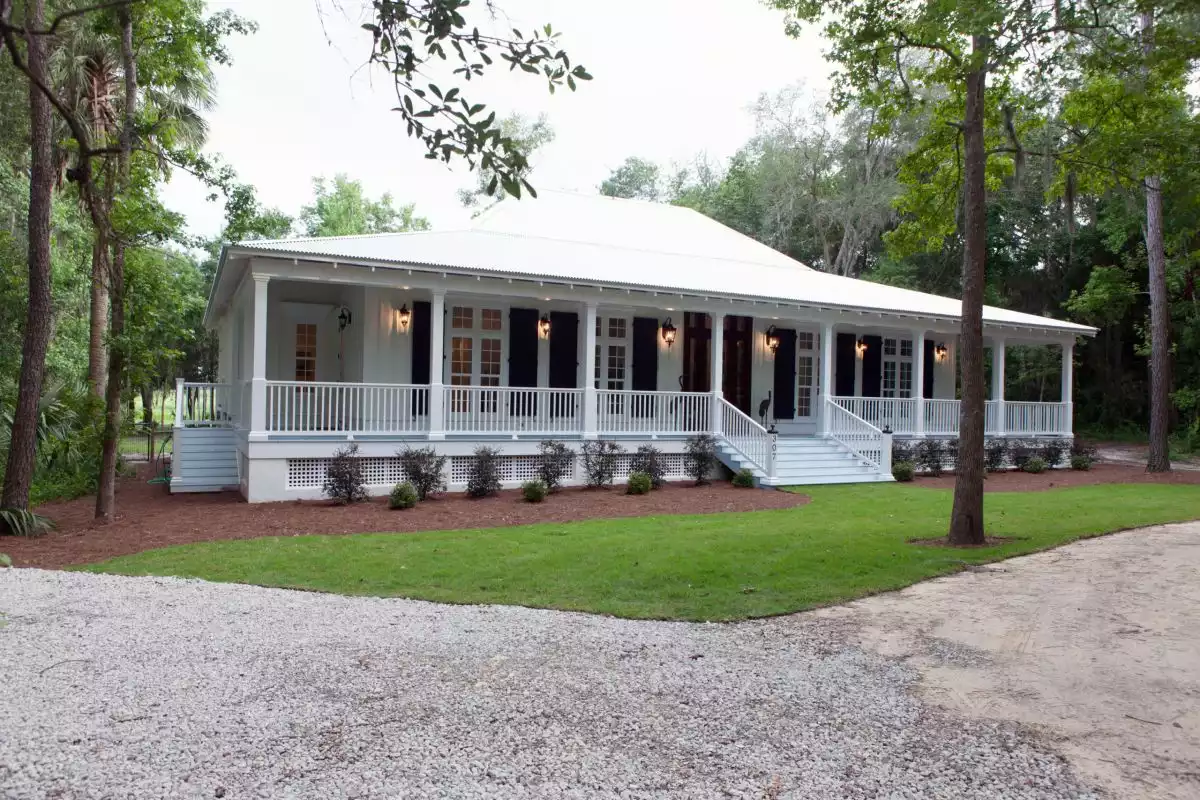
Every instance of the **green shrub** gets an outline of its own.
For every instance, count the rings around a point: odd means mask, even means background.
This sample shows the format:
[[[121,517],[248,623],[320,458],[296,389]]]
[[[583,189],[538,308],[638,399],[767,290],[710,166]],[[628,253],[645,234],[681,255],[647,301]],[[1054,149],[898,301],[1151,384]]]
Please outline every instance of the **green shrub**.
[[[940,476],[944,469],[946,454],[946,447],[942,440],[934,438],[929,438],[921,441],[916,447],[916,461],[914,466],[918,467],[928,474],[934,477]]]
[[[907,462],[914,462],[916,449],[912,441],[893,438],[892,447],[892,463]]]
[[[7,568],[12,567],[12,559],[8,554],[4,553],[0,553],[0,568]]]
[[[698,485],[709,483],[709,477],[718,462],[717,455],[717,443],[715,437],[710,434],[704,433],[690,437],[687,441],[685,451],[685,471]]]
[[[1037,455],[1045,462],[1047,466],[1052,468],[1057,466],[1062,462],[1064,454],[1067,450],[1066,443],[1061,439],[1054,438],[1041,441],[1038,446]]]
[[[1080,454],[1075,454],[1070,456],[1070,466],[1072,470],[1081,471],[1089,471],[1094,461],[1091,456]]]
[[[751,469],[747,468],[742,468],[733,475],[731,482],[733,486],[741,488],[754,488],[755,484],[755,477]]]
[[[537,503],[542,502],[546,497],[549,491],[545,481],[538,479],[525,482],[522,486],[522,491],[524,499],[528,502]]]
[[[444,474],[447,457],[438,455],[432,446],[420,449],[406,448],[397,454],[407,478],[416,491],[419,500],[425,500],[431,495],[447,489]]]
[[[8,534],[29,537],[34,537],[42,535],[54,527],[53,521],[48,518],[26,510],[18,509],[0,509],[0,534]]]
[[[389,508],[402,510],[414,507],[418,501],[418,497],[417,492],[412,483],[406,481],[396,484],[390,494],[388,503]]]
[[[498,449],[485,446],[480,446],[475,449],[473,459],[468,477],[467,492],[471,497],[480,498],[496,494],[501,489],[501,482],[499,473],[500,465],[500,453]]]
[[[1004,468],[1008,452],[1008,446],[1006,440],[1001,438],[995,438],[987,441],[985,447],[985,466],[988,472],[997,472]]]
[[[1023,440],[1017,439],[1015,440],[1010,440],[1008,445],[1010,462],[1016,469],[1023,470],[1027,462],[1036,455],[1035,451],[1030,442]]]
[[[653,488],[652,480],[649,474],[642,472],[632,472],[628,475],[626,490],[627,494],[639,495],[648,494]]]
[[[588,487],[597,487],[611,485],[615,475],[618,456],[624,452],[616,442],[598,439],[585,441],[582,446],[583,465],[585,476],[585,482]]]
[[[1070,463],[1072,469],[1077,470],[1085,471],[1090,469],[1094,462],[1096,457],[1096,448],[1090,445],[1081,439],[1075,439],[1072,443],[1070,451]]]
[[[1047,468],[1047,463],[1040,457],[1034,456],[1026,460],[1022,468],[1024,472],[1035,474],[1043,473]]]
[[[368,495],[362,473],[361,462],[357,455],[359,449],[357,443],[351,443],[336,450],[330,460],[322,487],[323,494],[338,505],[347,505],[367,499]]]
[[[657,489],[665,485],[666,466],[662,458],[662,452],[652,445],[640,445],[631,458],[630,468],[631,472],[645,473],[650,477],[653,488]]]
[[[908,461],[900,461],[894,463],[892,467],[892,474],[895,480],[901,482],[909,482],[913,480],[915,476],[915,468],[912,462]]]
[[[574,466],[575,454],[564,442],[552,440],[544,440],[539,444],[538,461],[538,472],[539,478],[548,492],[552,492],[561,487],[563,479],[570,474]]]

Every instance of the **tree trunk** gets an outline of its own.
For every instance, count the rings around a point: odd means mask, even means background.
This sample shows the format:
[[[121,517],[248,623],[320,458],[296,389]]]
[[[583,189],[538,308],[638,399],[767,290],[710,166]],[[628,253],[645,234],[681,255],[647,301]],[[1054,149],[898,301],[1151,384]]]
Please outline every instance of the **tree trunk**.
[[[1147,472],[1170,472],[1169,443],[1170,401],[1171,381],[1169,307],[1166,278],[1166,265],[1163,226],[1163,207],[1160,176],[1152,175],[1144,178],[1146,205],[1145,241],[1147,250],[1150,305],[1150,412],[1149,446]],[[1141,17],[1143,53],[1148,57],[1152,54],[1154,45],[1154,10],[1146,10]]]
[[[108,294],[109,244],[103,227],[94,227],[93,248],[91,275],[88,362],[88,382],[91,389],[98,397],[102,397],[104,393],[107,357],[105,335],[108,323],[109,299]]]
[[[125,318],[124,276],[126,245],[121,232],[117,231],[112,237],[113,251],[109,289],[111,306],[109,367],[105,397],[106,412],[102,446],[101,469],[96,505],[96,519],[110,523],[115,517],[115,494],[121,425],[121,397],[125,359],[123,338]],[[124,120],[121,131],[117,183],[118,193],[128,191],[137,108],[137,77],[132,38],[132,19],[130,7],[126,4],[118,7],[117,12],[120,28],[120,45],[124,78]]]
[[[30,195],[28,213],[28,299],[18,391],[0,508],[27,509],[36,460],[39,405],[45,374],[45,363],[51,332],[52,300],[50,235],[53,190],[55,175],[52,144],[51,107],[48,99],[31,81],[29,86],[31,151],[30,168]],[[35,80],[48,85],[45,37],[30,34],[27,38],[27,66]],[[29,0],[26,10],[26,27],[32,30],[43,29],[45,20],[44,0]]]
[[[967,74],[964,131],[964,257],[962,273],[961,329],[959,350],[962,394],[959,439],[953,507],[948,536],[949,542],[955,545],[984,544],[983,499],[985,432],[985,391],[982,312],[985,281],[986,244],[986,224],[984,114],[986,71],[980,51],[986,49],[986,41],[979,37],[972,37],[973,53],[981,65]]]
[[[154,423],[153,394],[153,387],[148,384],[144,384],[140,388],[143,410],[143,424],[153,427]]]

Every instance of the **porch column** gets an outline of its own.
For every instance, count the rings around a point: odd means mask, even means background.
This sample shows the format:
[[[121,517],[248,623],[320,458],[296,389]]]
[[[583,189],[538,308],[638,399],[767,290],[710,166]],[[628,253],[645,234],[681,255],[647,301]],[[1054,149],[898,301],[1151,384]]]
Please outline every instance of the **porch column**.
[[[584,351],[580,360],[583,365],[584,373],[582,377],[583,393],[583,435],[585,439],[596,439],[598,435],[598,395],[595,378],[596,370],[596,337],[597,303],[588,301],[585,305],[585,310],[583,322],[585,334],[581,341]]]
[[[433,440],[445,440],[445,394],[443,382],[444,368],[445,298],[445,291],[434,291],[431,296],[430,325],[431,333],[430,354],[429,419],[429,438]]]
[[[1065,434],[1073,434],[1073,357],[1074,341],[1071,340],[1062,344],[1062,352],[1061,401],[1064,406],[1062,417],[1065,429],[1061,432]]]
[[[1001,338],[993,338],[993,347],[992,397],[996,405],[996,418],[995,435],[1006,436],[1006,413],[1004,396],[1005,388],[1005,340]]]
[[[725,315],[721,313],[712,313],[710,317],[712,326],[711,345],[711,368],[712,414],[711,431],[715,434],[720,434],[722,429],[723,369],[723,332]]]
[[[253,275],[252,328],[252,361],[251,402],[249,440],[265,440],[267,435],[267,394],[266,377],[267,343],[268,285],[270,279],[266,276]]]
[[[823,399],[821,410],[820,433],[827,436],[830,432],[831,415],[828,408],[833,397],[835,397],[833,371],[835,335],[833,322],[827,322],[822,325],[821,338],[821,363],[820,386]]]
[[[914,422],[914,435],[923,436],[925,432],[925,420],[924,373],[927,366],[925,362],[925,330],[915,330],[913,334],[913,344],[914,370],[913,389],[915,400],[915,410],[916,418]]]

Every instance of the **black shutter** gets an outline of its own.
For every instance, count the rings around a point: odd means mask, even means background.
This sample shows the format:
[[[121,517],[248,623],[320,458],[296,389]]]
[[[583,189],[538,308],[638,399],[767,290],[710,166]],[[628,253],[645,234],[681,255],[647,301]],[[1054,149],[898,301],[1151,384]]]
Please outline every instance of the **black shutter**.
[[[508,387],[537,387],[538,348],[538,324],[539,314],[536,309],[510,308],[509,316]],[[515,416],[527,416],[536,414],[536,397],[529,393],[513,393],[510,397],[510,413]]]
[[[554,388],[574,389],[578,388],[578,359],[579,317],[575,312],[550,312],[551,327],[549,347],[549,387]],[[555,399],[551,412],[552,416],[572,416],[574,410],[564,404],[576,402],[571,397]]]
[[[411,383],[419,385],[430,383],[431,371],[431,304],[427,301],[413,301],[411,325],[412,332],[411,345]],[[427,394],[419,392],[415,412],[418,416],[427,414]]]
[[[863,340],[866,346],[866,350],[863,357],[862,384],[862,397],[881,397],[882,361],[882,336],[864,336]]]
[[[796,382],[796,331],[787,329],[775,329],[779,340],[779,346],[774,355],[774,418],[778,420],[789,420],[795,418]]]
[[[932,398],[934,393],[934,374],[935,354],[934,356],[935,345],[934,341],[927,338],[924,342],[923,378],[922,397],[927,398]]]
[[[856,337],[853,333],[838,333],[836,339],[836,348],[835,365],[836,369],[835,382],[835,395],[845,397],[855,397]]]
[[[657,391],[658,353],[657,339],[658,335],[658,322],[656,318],[635,317],[633,321],[632,334],[631,390],[649,392]],[[653,398],[641,398],[633,396],[634,407],[630,410],[634,416],[653,416]]]

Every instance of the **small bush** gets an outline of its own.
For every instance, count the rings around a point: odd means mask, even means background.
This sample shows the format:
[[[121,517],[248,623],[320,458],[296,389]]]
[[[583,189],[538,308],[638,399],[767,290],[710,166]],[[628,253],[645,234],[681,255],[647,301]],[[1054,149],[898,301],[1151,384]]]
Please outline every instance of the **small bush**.
[[[893,478],[897,481],[902,482],[909,482],[914,480],[916,470],[912,462],[908,461],[893,462],[892,471]]]
[[[1010,461],[1016,469],[1023,470],[1027,462],[1034,457],[1036,453],[1030,443],[1024,440],[1017,439],[1015,440],[1010,440],[1008,447]]]
[[[699,486],[708,483],[709,477],[718,461],[717,456],[717,443],[715,437],[710,434],[705,433],[690,437],[687,442],[685,452],[685,471]]]
[[[1062,462],[1064,454],[1067,450],[1066,443],[1061,439],[1053,438],[1042,441],[1039,446],[1037,455],[1051,468],[1058,466]]]
[[[1081,471],[1088,471],[1093,464],[1093,460],[1091,456],[1080,454],[1070,455],[1070,466],[1072,470]]]
[[[431,495],[446,489],[444,473],[447,457],[438,455],[432,447],[418,449],[406,448],[398,453],[404,472],[416,491],[419,500],[425,500]]]
[[[330,461],[322,487],[323,494],[335,503],[346,505],[367,499],[368,495],[362,475],[361,463],[357,455],[359,449],[357,443],[351,443],[336,450]]]
[[[1072,443],[1070,451],[1070,458],[1071,468],[1077,470],[1089,470],[1095,461],[1097,449],[1080,439],[1076,439]]]
[[[915,466],[934,477],[940,476],[943,472],[946,455],[946,447],[942,440],[934,438],[921,440],[917,447]]]
[[[666,468],[661,451],[651,445],[640,445],[631,458],[630,467],[631,472],[643,473],[649,476],[653,488],[658,489],[666,484]]]
[[[1047,468],[1046,462],[1038,456],[1034,456],[1026,460],[1022,468],[1024,472],[1035,474],[1043,473]]]
[[[0,568],[8,568],[12,567],[12,559],[8,554],[4,553],[0,553]]]
[[[388,504],[390,509],[401,510],[410,509],[416,505],[418,501],[417,491],[410,482],[402,482],[395,485],[389,496]]]
[[[996,438],[987,441],[985,447],[985,466],[988,472],[997,472],[1004,468],[1008,452],[1008,448],[1006,440],[1000,438]]]
[[[485,446],[478,446],[474,452],[474,457],[468,477],[467,492],[471,497],[480,498],[496,494],[501,489],[500,470],[500,453],[498,449]]]
[[[742,468],[735,473],[731,480],[732,485],[739,488],[753,488],[755,485],[755,477],[752,471],[748,468]]]
[[[913,462],[915,459],[915,445],[910,441],[893,438],[892,447],[892,463],[907,462]]]
[[[548,492],[552,492],[561,487],[563,481],[572,471],[574,466],[575,454],[564,442],[552,440],[544,440],[539,444],[538,461],[538,472],[539,478]]]
[[[548,494],[548,488],[545,481],[538,479],[525,482],[522,486],[522,493],[524,498],[527,502],[536,503],[542,502]]]
[[[648,494],[653,488],[652,480],[649,474],[642,472],[632,472],[628,475],[626,490],[626,494],[639,495]]]
[[[588,487],[594,487],[607,486],[612,484],[615,474],[618,456],[625,451],[614,441],[597,439],[585,441],[582,447],[583,464],[585,475],[585,482]]]
[[[38,537],[55,527],[53,521],[48,518],[23,509],[0,509],[0,534],[9,534],[27,537]]]

